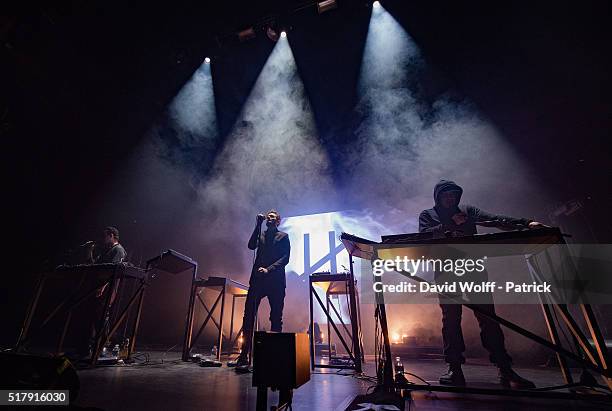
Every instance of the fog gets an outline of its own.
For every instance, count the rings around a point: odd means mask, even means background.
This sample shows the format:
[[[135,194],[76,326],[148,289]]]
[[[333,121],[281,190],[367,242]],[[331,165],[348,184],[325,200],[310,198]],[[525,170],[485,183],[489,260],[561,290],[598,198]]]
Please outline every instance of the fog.
[[[373,9],[361,67],[355,111],[360,121],[353,131],[354,141],[342,148],[339,165],[330,164],[328,152],[320,140],[311,107],[286,37],[277,42],[228,135],[219,135],[210,64],[203,63],[173,100],[164,116],[151,129],[125,169],[117,172],[115,183],[101,189],[101,197],[121,200],[122,208],[113,210],[112,201],[98,203],[99,225],[115,224],[127,232],[124,238],[136,261],[143,261],[170,247],[199,261],[199,276],[218,275],[247,283],[253,254],[245,247],[257,214],[275,208],[285,217],[355,208],[375,241],[382,234],[417,231],[416,219],[420,210],[433,206],[432,188],[440,178],[453,180],[464,187],[464,200],[489,211],[534,218],[548,197],[537,176],[494,126],[479,113],[478,107],[455,91],[441,94],[434,99],[424,98],[418,79],[428,66],[417,45],[389,13],[380,7]],[[141,333],[144,341],[180,342],[190,279],[187,275],[156,278],[146,302]],[[439,334],[440,318],[438,306],[393,306],[389,311],[392,333],[416,330],[423,335]],[[303,331],[309,303],[304,279],[288,273],[288,300],[284,316],[287,331]],[[367,350],[373,345],[371,307],[363,306],[364,336]],[[340,186],[334,181],[333,166],[348,170],[349,177]],[[268,328],[266,302],[260,310],[261,325]],[[476,339],[475,319],[466,332],[468,341]],[[238,306],[237,322],[239,327],[242,308]]]

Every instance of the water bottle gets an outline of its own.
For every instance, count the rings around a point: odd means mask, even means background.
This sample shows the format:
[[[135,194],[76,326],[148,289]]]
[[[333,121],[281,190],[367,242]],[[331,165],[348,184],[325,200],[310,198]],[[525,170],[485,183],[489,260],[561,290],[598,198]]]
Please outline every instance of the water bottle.
[[[120,357],[125,358],[127,358],[128,354],[129,346],[129,338],[125,338],[125,339],[120,351]]]
[[[403,385],[408,384],[408,380],[406,378],[404,374],[404,367],[399,356],[395,358],[395,382]]]
[[[402,374],[403,376],[404,370],[403,364],[401,361],[400,356],[396,357],[395,370],[396,374]]]
[[[211,356],[214,358],[217,358],[218,350],[216,345],[214,345],[211,352]]]

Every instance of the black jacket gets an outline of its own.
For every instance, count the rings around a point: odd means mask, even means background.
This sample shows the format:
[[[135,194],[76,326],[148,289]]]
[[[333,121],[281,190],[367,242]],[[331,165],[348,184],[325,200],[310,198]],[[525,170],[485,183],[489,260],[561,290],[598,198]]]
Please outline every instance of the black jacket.
[[[459,201],[463,191],[461,187],[452,181],[445,180],[441,180],[434,188],[434,198],[435,204],[433,208],[422,211],[419,217],[419,232],[430,232],[434,234],[434,237],[444,237],[446,232],[453,232],[463,235],[472,235],[477,233],[476,223],[479,222],[489,221],[493,222],[492,226],[503,227],[508,224],[527,226],[532,220],[524,219],[489,213],[471,205],[466,205],[458,203],[454,208],[446,209],[439,205],[439,194],[445,191],[459,191]],[[460,212],[467,214],[467,220],[464,224],[456,225],[452,219],[452,216]]]
[[[285,266],[288,264],[290,255],[290,241],[287,233],[275,230],[269,234],[267,230],[262,233],[258,225],[250,237],[248,244],[248,248],[252,250],[257,249],[255,260],[251,274],[250,280],[250,284],[256,281],[264,280],[265,281],[271,281],[276,284],[286,286],[285,271]],[[267,268],[268,273],[258,273],[259,267]],[[257,240],[259,236],[259,244]]]

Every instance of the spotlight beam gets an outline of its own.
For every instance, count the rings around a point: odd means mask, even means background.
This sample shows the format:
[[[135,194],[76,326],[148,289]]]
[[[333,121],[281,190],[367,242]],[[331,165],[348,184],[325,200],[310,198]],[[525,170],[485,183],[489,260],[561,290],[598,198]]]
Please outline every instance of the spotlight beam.
[[[250,225],[250,216],[254,211],[280,207],[281,214],[287,210],[303,210],[316,205],[320,208],[333,203],[335,196],[327,154],[319,142],[313,113],[305,93],[287,37],[280,36],[244,104],[233,128],[226,139],[224,146],[215,160],[211,177],[203,186],[200,192],[203,209],[220,210],[240,218],[232,217],[232,224],[236,224],[236,232],[241,232]],[[228,224],[227,218],[218,223]],[[249,221],[242,221],[243,217]]]
[[[543,188],[534,182],[531,170],[499,132],[468,100],[450,99],[446,93],[427,99],[422,98],[419,88],[421,76],[427,75],[430,81],[447,80],[431,78],[431,72],[416,43],[404,29],[382,5],[373,4],[359,77],[357,111],[363,113],[357,134],[358,162],[351,165],[364,171],[350,183],[361,188],[356,200],[367,202],[369,197],[381,198],[381,206],[397,207],[400,203],[407,205],[431,197],[430,188],[441,178],[456,180],[470,186],[474,201],[480,200],[500,209],[507,209],[509,203],[522,207],[515,199],[529,198],[533,192],[541,192]],[[497,186],[509,175],[513,175],[513,183],[505,186],[502,194]],[[493,201],[487,192],[498,192]],[[425,207],[430,201],[419,204],[419,208]],[[398,191],[398,186],[406,189]]]

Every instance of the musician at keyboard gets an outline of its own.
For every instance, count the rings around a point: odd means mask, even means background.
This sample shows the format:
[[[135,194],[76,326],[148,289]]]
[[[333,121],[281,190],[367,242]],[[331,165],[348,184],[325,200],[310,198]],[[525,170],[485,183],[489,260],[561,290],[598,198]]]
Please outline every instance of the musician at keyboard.
[[[96,291],[95,298],[90,298],[81,304],[81,320],[75,322],[80,329],[77,330],[78,348],[78,353],[80,357],[86,358],[90,355],[94,338],[96,334],[96,322],[103,315],[105,319],[105,327],[108,323],[110,312],[104,312],[106,296],[110,293],[110,304],[112,305],[116,297],[120,281],[116,281],[111,290],[108,281],[101,284],[94,284],[96,280],[92,278],[88,278],[83,285],[86,288],[92,286],[99,286]],[[89,253],[88,262],[93,264],[116,263],[120,263],[125,262],[127,254],[125,249],[119,242],[119,231],[116,227],[109,226],[104,229],[103,234],[103,240],[101,250],[97,251],[97,248],[93,242],[89,249]]]
[[[95,253],[96,248],[95,246],[95,242],[90,242],[91,246],[89,249],[89,262],[98,264],[105,263],[117,263],[124,262],[127,256],[126,250],[124,248],[119,242],[119,232],[117,228],[111,226],[104,228],[103,237],[103,244],[102,249]]]
[[[543,227],[541,223],[528,219],[511,217],[489,213],[471,205],[459,204],[464,189],[452,181],[442,180],[434,187],[434,198],[435,204],[433,208],[422,211],[419,217],[419,231],[423,233],[428,232],[433,233],[434,237],[453,237],[477,234],[477,225],[486,221],[488,226],[494,226],[505,230],[509,227],[531,229]],[[445,360],[449,366],[448,372],[440,377],[440,384],[465,386],[465,380],[461,366],[465,361],[463,354],[465,347],[461,327],[462,305],[445,303],[444,297],[440,297],[440,305],[442,312],[442,332]],[[521,377],[511,368],[512,361],[505,347],[503,333],[498,323],[476,312],[475,313],[481,332],[481,340],[484,347],[489,353],[490,361],[498,367],[500,382],[504,386],[519,389],[536,387],[532,382]],[[489,294],[490,304],[479,305],[482,309],[494,314],[493,296]],[[486,271],[482,274],[486,277]]]

